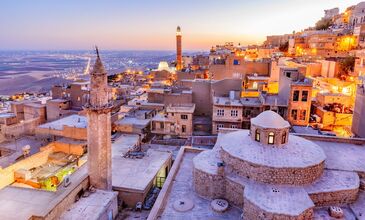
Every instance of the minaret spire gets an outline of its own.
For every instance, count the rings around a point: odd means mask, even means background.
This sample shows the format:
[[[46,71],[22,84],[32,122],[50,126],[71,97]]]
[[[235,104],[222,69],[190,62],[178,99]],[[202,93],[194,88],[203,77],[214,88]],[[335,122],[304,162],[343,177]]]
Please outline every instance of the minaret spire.
[[[95,46],[95,49],[97,57],[98,58],[100,59],[98,46]]]
[[[99,55],[99,51],[96,45],[95,49],[97,57],[92,71],[90,75],[90,101],[86,107],[88,121],[87,134],[88,156],[88,169],[90,184],[98,189],[108,190],[112,190],[111,161],[111,113],[112,105],[109,101],[108,90],[107,73],[104,68]]]

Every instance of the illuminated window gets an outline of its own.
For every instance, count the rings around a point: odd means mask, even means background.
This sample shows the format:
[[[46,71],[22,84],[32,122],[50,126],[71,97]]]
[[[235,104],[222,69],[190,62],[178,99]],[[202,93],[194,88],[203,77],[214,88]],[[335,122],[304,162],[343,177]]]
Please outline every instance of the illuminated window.
[[[260,132],[257,128],[255,132],[255,140],[259,142],[260,142]]]
[[[283,145],[286,141],[286,134],[285,132],[282,136],[282,143]]]
[[[258,84],[259,83],[255,82],[253,84],[253,89],[257,89],[258,88]]]
[[[270,132],[268,136],[268,144],[274,144],[274,133],[272,132]]]
[[[291,112],[291,116],[293,120],[297,120],[297,110],[295,109],[294,108]]]
[[[302,121],[306,120],[306,110],[301,110],[299,116],[299,120],[304,120]]]

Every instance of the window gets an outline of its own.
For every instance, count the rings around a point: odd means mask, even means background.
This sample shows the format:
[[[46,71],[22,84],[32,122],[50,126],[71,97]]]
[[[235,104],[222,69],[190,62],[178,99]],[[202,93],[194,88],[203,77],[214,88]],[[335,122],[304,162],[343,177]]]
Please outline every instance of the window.
[[[219,131],[219,128],[223,128],[225,126],[222,124],[217,124],[217,131]]]
[[[293,93],[293,101],[298,101],[299,99],[299,91],[297,90],[296,89]]]
[[[274,132],[270,132],[268,136],[268,144],[274,144],[274,135],[275,137]]]
[[[302,91],[302,100],[303,102],[307,102],[308,98],[308,91]]]
[[[232,124],[231,127],[233,129],[237,129],[239,127],[235,124]]]
[[[306,110],[301,110],[299,116],[299,120],[304,120],[302,121],[306,120]]]
[[[217,116],[224,116],[224,109],[218,109],[217,112]]]
[[[233,61],[233,65],[240,65],[239,60],[234,59],[236,60]]]
[[[256,90],[258,87],[258,83],[257,82],[253,82],[253,87],[252,88]]]
[[[282,136],[282,140],[281,142],[283,145],[286,141],[286,134],[285,132]]]
[[[162,122],[160,122],[160,128],[163,129],[164,129],[164,123]]]
[[[238,110],[231,110],[231,116],[233,117],[237,117],[238,115]]]
[[[182,125],[182,133],[185,133],[186,131],[186,125]]]
[[[295,109],[294,108],[291,112],[291,117],[293,120],[297,120],[297,110]]]
[[[290,78],[291,76],[291,72],[285,72],[286,77]]]
[[[181,119],[186,120],[188,119],[188,115],[181,115]]]
[[[256,129],[255,134],[255,140],[259,142],[260,142],[260,133],[259,129]]]

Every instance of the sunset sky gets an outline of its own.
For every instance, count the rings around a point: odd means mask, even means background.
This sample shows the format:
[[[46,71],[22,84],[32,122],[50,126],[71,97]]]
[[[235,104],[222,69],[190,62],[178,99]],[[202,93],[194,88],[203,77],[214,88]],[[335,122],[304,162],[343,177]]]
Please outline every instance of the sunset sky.
[[[313,24],[323,16],[325,9],[337,7],[342,11],[348,6],[359,3],[359,0],[254,0],[183,0],[179,1],[171,0],[107,0],[103,1],[91,0],[86,1],[76,0],[0,0],[0,50],[14,50],[79,49],[89,49],[96,44],[103,49],[126,50],[170,50],[175,48],[175,32],[177,24],[182,27],[184,50],[207,50],[213,45],[230,41],[243,44],[249,44],[262,43],[266,35],[290,33],[294,30],[299,31]]]

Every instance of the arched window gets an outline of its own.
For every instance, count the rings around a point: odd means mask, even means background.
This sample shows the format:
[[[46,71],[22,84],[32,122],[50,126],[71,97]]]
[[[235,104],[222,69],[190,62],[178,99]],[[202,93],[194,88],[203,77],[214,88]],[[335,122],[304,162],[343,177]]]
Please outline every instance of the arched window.
[[[268,144],[274,144],[274,132],[270,132],[268,136]]]
[[[260,142],[260,134],[259,129],[256,129],[255,134],[255,140],[259,142]]]
[[[286,141],[286,134],[285,132],[282,136],[282,141],[281,141],[283,145]]]

